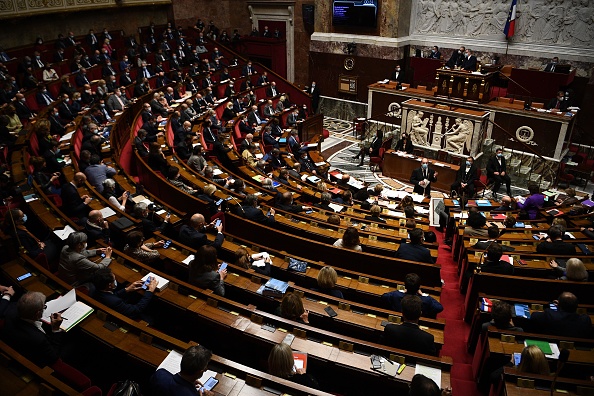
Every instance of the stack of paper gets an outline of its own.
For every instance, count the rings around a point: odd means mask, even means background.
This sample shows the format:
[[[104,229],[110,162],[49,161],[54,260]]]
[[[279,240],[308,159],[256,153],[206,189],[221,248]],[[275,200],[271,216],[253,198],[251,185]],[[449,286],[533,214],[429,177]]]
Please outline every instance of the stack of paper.
[[[89,306],[76,300],[76,292],[74,288],[64,295],[53,300],[46,302],[46,307],[42,315],[42,322],[51,323],[51,315],[55,313],[61,313],[63,321],[60,327],[63,331],[68,331],[88,316],[95,310]]]
[[[422,364],[417,364],[415,370],[415,374],[421,374],[431,379],[437,384],[438,388],[441,388],[441,369],[427,366],[420,365]]]
[[[168,287],[170,281],[166,279],[155,274],[151,272],[149,274],[145,275],[142,279],[143,283],[149,276],[152,278],[157,280],[157,291],[161,291]]]
[[[73,228],[68,225],[67,225],[61,230],[55,230],[53,231],[55,235],[59,237],[62,240],[66,240],[71,233],[75,231]]]
[[[101,214],[102,212],[103,218],[107,218],[112,216],[117,214],[116,213],[113,209],[109,208],[111,207],[107,207],[100,210]]]

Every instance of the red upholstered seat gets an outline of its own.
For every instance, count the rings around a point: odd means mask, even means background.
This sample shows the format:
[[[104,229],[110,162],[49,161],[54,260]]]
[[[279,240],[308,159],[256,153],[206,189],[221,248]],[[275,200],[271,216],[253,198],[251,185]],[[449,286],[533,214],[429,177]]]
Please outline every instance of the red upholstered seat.
[[[75,389],[81,392],[88,389],[91,385],[91,380],[84,374],[75,368],[71,366],[59,359],[51,367],[54,371],[53,375],[57,378],[61,380],[69,385]]]

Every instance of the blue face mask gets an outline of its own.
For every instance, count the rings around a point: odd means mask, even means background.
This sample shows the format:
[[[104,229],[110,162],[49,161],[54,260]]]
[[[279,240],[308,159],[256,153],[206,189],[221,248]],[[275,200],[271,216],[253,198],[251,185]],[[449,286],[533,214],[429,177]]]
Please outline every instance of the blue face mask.
[[[58,148],[55,153],[55,155],[56,155],[60,154],[61,150]]]
[[[470,161],[466,161],[466,166],[471,166],[472,165]]]
[[[429,168],[428,167],[428,164],[422,164],[422,168],[425,169]]]
[[[24,214],[22,220],[22,221],[24,224],[27,220],[27,216],[28,215]]]
[[[501,153],[497,153],[497,157],[502,157],[503,154]]]

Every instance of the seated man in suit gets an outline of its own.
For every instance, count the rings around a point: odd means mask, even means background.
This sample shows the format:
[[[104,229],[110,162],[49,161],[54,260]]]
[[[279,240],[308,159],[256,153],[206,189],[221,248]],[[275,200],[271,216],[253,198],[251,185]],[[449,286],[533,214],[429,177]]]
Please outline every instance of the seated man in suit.
[[[408,273],[405,278],[405,291],[395,291],[383,294],[381,298],[386,304],[388,308],[398,312],[402,312],[402,299],[408,295],[420,297],[422,304],[422,316],[435,319],[437,314],[443,311],[443,306],[436,300],[430,296],[422,293],[420,288],[421,286],[420,277],[415,273]]]
[[[85,223],[85,227],[84,231],[87,235],[88,243],[95,246],[96,241],[100,239],[105,242],[109,242],[110,234],[109,226],[107,221],[103,219],[103,214],[98,210],[93,210],[89,213],[87,222]]]
[[[430,196],[431,188],[431,183],[438,181],[437,180],[438,172],[434,170],[429,168],[427,158],[423,158],[421,162],[421,167],[414,170],[411,175],[410,181],[414,186],[413,192],[417,194],[421,194],[426,196]]]
[[[514,270],[513,266],[510,262],[505,260],[501,260],[503,253],[502,245],[496,242],[490,245],[487,250],[486,259],[481,267],[481,271],[491,273],[507,275],[513,275]]]
[[[263,157],[263,161],[270,165],[271,168],[276,170],[286,166],[286,163],[282,157],[281,154],[280,150],[277,148],[273,148],[272,150]]]
[[[400,65],[396,65],[394,71],[391,73],[390,78],[391,81],[396,81],[400,83],[402,83],[404,80],[404,72],[402,72],[401,67]]]
[[[512,196],[510,187],[511,183],[511,179],[507,173],[506,160],[503,154],[502,148],[496,148],[496,155],[490,158],[487,164],[487,173],[488,179],[492,179],[495,182],[492,190],[495,197],[502,183],[505,183],[506,187],[507,195]]]
[[[499,227],[493,225],[488,227],[487,231],[489,240],[484,241],[480,241],[472,246],[474,249],[485,250],[489,247],[492,243],[497,242],[497,238],[500,236]],[[516,250],[514,247],[502,245],[502,250],[508,252]]]
[[[286,211],[290,213],[299,213],[305,210],[312,209],[308,206],[297,205],[293,203],[293,197],[291,191],[283,193],[279,202],[275,206],[280,209]]]
[[[92,278],[92,282],[96,290],[93,296],[97,301],[130,318],[136,320],[142,319],[151,325],[154,320],[146,312],[153,295],[157,287],[158,283],[157,279],[153,278],[146,288],[140,300],[134,301],[135,296],[142,288],[144,282],[140,280],[130,283],[127,287],[116,290],[117,282],[115,276],[110,268],[104,268],[96,271]]]
[[[436,355],[436,351],[434,341],[434,336],[429,333],[424,331],[419,328],[418,321],[422,313],[422,299],[417,295],[407,295],[402,298],[401,303],[402,312],[404,320],[402,324],[388,324],[385,328],[382,340],[386,345],[418,353],[430,355]]]
[[[156,371],[150,379],[151,388],[159,395],[190,395],[213,396],[214,392],[206,390],[197,391],[196,384],[202,385],[199,380],[205,371],[212,356],[212,352],[202,346],[192,346],[186,350],[182,357],[179,372],[175,374],[170,373],[167,369],[163,368]]]
[[[568,101],[566,100],[565,99],[565,95],[564,91],[558,91],[557,96],[548,102],[546,107],[544,107],[548,110],[556,110],[562,112],[567,110],[568,105]]]
[[[546,239],[539,243],[536,250],[539,253],[554,255],[572,255],[576,253],[576,248],[573,244],[569,243],[563,241],[563,237],[564,233],[558,224],[550,227],[547,233],[548,235]]]
[[[372,221],[376,223],[386,223],[386,220],[381,218],[380,215],[382,210],[380,206],[376,205],[372,205],[370,209],[371,215],[365,217],[366,220],[368,220]]]
[[[106,105],[109,111],[113,114],[124,110],[124,107],[128,104],[128,100],[122,95],[120,90],[116,89],[113,95],[108,98]]]
[[[133,213],[134,217],[141,220],[143,231],[145,238],[150,238],[155,231],[166,232],[170,223],[170,214],[166,215],[163,221],[155,212],[155,208],[152,203],[150,206],[143,202],[139,202],[134,206]]]
[[[258,206],[258,197],[253,194],[248,194],[238,211],[238,213],[247,219],[266,225],[270,226],[275,223],[275,212],[272,207],[266,216]]]
[[[41,292],[29,291],[20,297],[16,305],[17,315],[7,319],[2,330],[3,338],[7,343],[25,357],[30,360],[39,367],[51,366],[60,359],[60,349],[62,341],[63,332],[59,329],[63,320],[60,313],[51,313],[50,317],[51,321],[51,326],[44,325],[41,320],[44,309],[46,298]]]
[[[557,311],[546,309],[540,312],[535,312],[531,315],[530,322],[531,327],[537,332],[566,337],[585,338],[591,338],[593,335],[591,318],[586,314],[577,314],[578,303],[578,299],[573,293],[567,292],[563,292],[554,303],[557,305]]]
[[[190,219],[188,224],[181,227],[179,234],[179,241],[183,244],[188,246],[196,250],[200,247],[206,245],[213,246],[218,249],[222,245],[224,238],[222,231],[222,224],[216,226],[214,221],[207,225],[206,225],[204,217],[202,214],[196,213]],[[215,242],[209,241],[205,233],[209,228],[217,231]]]
[[[84,186],[87,179],[84,173],[78,171],[74,176],[71,182],[63,184],[61,190],[61,198],[63,203],[62,210],[65,214],[71,217],[75,217],[79,219],[79,224],[85,224],[87,216],[90,211],[89,205],[92,199],[92,198],[87,195],[80,196],[77,189]]]
[[[477,60],[476,56],[473,55],[471,50],[466,48],[464,60],[463,61],[462,68],[467,71],[473,72],[477,70]]]
[[[279,143],[271,133],[272,129],[269,125],[264,128],[264,133],[262,138],[263,140],[264,145],[271,146],[274,148],[279,149]]]
[[[553,57],[551,61],[552,62],[547,63],[544,70],[546,72],[554,72],[554,70],[556,66],[559,62],[559,58],[557,57]]]
[[[476,180],[478,173],[477,169],[474,163],[473,157],[469,156],[466,161],[465,164],[461,166],[457,173],[456,179],[454,183],[452,184],[450,189],[453,191],[458,191],[461,196],[464,192],[467,198],[473,198],[475,191],[474,181]]]
[[[45,160],[46,164],[45,169],[48,173],[61,172],[62,168],[66,166],[66,162],[62,161],[62,162],[58,161],[63,159],[62,158],[60,149],[61,143],[53,138],[50,142],[49,148],[42,154]]]
[[[441,59],[441,53],[439,50],[438,46],[433,46],[431,52],[428,57],[430,59]]]
[[[332,195],[328,192],[323,192],[320,197],[320,202],[315,204],[314,203],[314,207],[322,209],[327,211],[334,212],[333,208],[329,206],[332,200]],[[285,173],[288,174],[288,172]]]
[[[395,253],[395,257],[397,258],[414,261],[432,264],[435,263],[435,259],[431,255],[430,251],[425,247],[422,244],[424,237],[423,231],[419,228],[416,228],[410,231],[410,243],[401,243],[398,249]]]
[[[491,311],[492,320],[488,322],[483,323],[481,327],[481,332],[487,332],[490,325],[502,330],[519,331],[523,331],[523,329],[514,325],[512,317],[513,311],[513,307],[509,304],[500,300],[494,300],[493,305]]]

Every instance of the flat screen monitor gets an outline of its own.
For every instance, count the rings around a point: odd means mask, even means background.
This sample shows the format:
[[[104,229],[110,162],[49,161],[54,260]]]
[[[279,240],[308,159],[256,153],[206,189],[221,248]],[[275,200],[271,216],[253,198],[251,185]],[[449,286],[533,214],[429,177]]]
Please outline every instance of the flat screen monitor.
[[[377,20],[378,0],[333,0],[333,25],[336,26],[361,27],[366,27],[375,28],[377,25]]]

